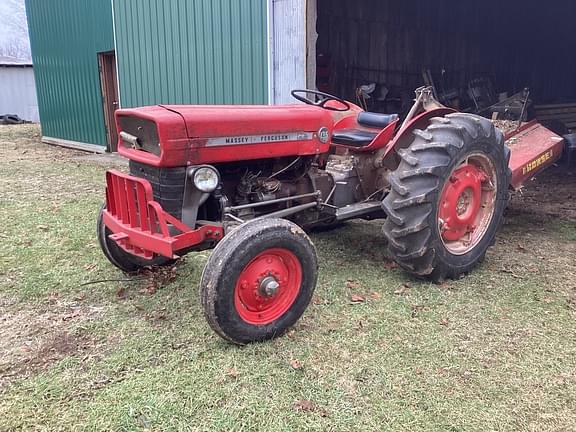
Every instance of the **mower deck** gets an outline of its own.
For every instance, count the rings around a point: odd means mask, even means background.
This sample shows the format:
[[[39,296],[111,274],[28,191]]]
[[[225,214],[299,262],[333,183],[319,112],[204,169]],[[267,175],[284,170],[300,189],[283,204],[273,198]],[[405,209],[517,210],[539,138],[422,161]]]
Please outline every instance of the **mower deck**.
[[[511,152],[509,166],[512,172],[511,186],[515,189],[519,189],[525,181],[534,176],[537,172],[542,170],[556,162],[562,156],[563,138],[557,135],[535,121],[532,121],[525,124],[518,129],[506,134],[506,142]]]

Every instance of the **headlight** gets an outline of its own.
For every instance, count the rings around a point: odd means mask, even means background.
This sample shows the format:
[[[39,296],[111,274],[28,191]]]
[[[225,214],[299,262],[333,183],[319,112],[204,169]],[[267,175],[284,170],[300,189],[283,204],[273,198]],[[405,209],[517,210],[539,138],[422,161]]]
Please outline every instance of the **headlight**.
[[[207,167],[201,167],[194,172],[193,182],[196,188],[201,191],[206,193],[210,193],[214,191],[217,187],[219,182],[219,177],[217,172],[213,168]]]

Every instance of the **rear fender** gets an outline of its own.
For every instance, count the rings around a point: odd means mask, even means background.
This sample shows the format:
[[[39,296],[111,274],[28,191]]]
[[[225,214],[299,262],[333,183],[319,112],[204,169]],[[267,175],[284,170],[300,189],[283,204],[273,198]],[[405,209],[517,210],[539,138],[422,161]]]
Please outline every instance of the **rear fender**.
[[[422,112],[422,113],[414,117],[405,127],[398,131],[395,137],[390,141],[388,145],[379,151],[375,161],[375,166],[386,166],[395,168],[398,163],[397,159],[392,157],[396,150],[402,148],[406,148],[412,143],[414,136],[412,132],[416,129],[426,129],[430,123],[430,120],[435,117],[443,117],[448,114],[458,112],[455,110],[450,108],[442,107]]]

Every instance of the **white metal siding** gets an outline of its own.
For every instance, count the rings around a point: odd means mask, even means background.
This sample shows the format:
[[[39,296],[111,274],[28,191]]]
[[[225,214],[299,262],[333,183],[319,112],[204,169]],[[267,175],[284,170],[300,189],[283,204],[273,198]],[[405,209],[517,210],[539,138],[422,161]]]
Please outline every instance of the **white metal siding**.
[[[4,67],[0,66],[0,115],[9,114],[16,114],[22,119],[34,122],[39,122],[38,105],[34,77],[33,68],[29,67]]]
[[[272,104],[295,103],[294,99],[290,96],[290,91],[297,88],[302,89],[306,88],[306,0],[270,0],[268,4],[273,8],[269,14],[269,30],[273,36],[272,41],[272,65],[271,77],[272,87]]]

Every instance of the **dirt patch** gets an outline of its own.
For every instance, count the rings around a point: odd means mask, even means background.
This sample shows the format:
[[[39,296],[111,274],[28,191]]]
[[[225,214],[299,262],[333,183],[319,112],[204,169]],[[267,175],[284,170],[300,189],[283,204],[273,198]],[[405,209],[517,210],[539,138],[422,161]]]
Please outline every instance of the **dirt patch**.
[[[39,125],[31,125],[0,126],[0,143],[3,147],[4,152],[3,163],[12,163],[31,160],[51,160],[53,161],[66,160],[76,157],[85,156],[87,152],[83,152],[49,145],[41,142],[41,134]]]
[[[549,303],[555,295],[565,300],[567,309],[576,312],[576,270],[574,266],[574,257],[576,253],[576,230],[574,226],[576,219],[576,172],[568,170],[564,167],[551,167],[535,179],[527,183],[523,189],[512,194],[506,213],[504,229],[498,236],[498,242],[492,252],[497,256],[494,266],[498,271],[510,274],[514,279],[537,281],[546,289],[540,295],[542,302]]]
[[[73,159],[73,161],[79,161],[84,162],[93,163],[107,167],[128,168],[128,160],[119,155],[115,153],[95,154],[87,153],[85,154],[76,155]]]
[[[56,362],[66,357],[82,353],[89,356],[96,344],[94,339],[83,334],[79,324],[94,320],[100,319],[103,313],[103,308],[56,305],[48,310],[23,309],[15,311],[13,306],[9,308],[5,306],[6,302],[0,302],[0,391],[8,384],[15,379],[35,374],[46,369]]]
[[[565,167],[554,167],[545,171],[532,181],[528,182],[521,190],[512,194],[509,206],[509,214],[510,216],[523,214],[533,216],[542,221],[547,221],[551,218],[556,218],[568,221],[576,221],[576,168],[569,170]]]

